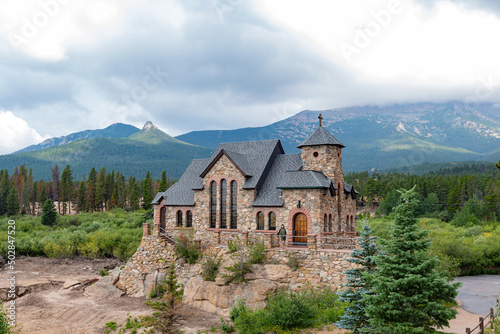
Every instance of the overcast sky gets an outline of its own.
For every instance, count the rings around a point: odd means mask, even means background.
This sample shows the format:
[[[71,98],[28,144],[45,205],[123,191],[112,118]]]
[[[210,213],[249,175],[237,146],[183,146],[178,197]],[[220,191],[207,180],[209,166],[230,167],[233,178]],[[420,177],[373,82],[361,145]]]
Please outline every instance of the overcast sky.
[[[355,105],[476,99],[482,101],[500,102],[500,0],[474,0],[437,1],[425,0],[301,0],[178,0],[111,0],[107,1],[95,0],[0,0],[0,154],[8,153],[45,139],[87,129],[102,128],[119,121],[140,127],[149,120],[171,135],[178,135],[192,130],[225,129],[265,125],[287,117],[305,109],[326,109]]]

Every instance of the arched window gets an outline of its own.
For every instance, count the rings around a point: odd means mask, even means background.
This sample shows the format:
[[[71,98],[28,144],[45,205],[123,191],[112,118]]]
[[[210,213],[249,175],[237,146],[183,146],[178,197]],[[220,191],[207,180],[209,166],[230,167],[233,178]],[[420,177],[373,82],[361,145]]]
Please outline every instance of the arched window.
[[[351,232],[354,232],[355,230],[355,221],[353,215],[351,215]]]
[[[333,232],[333,221],[331,213],[329,216],[328,226],[329,232]]]
[[[230,224],[230,228],[233,229],[237,229],[237,182],[232,180],[231,185],[231,209]]]
[[[177,211],[177,227],[181,227],[183,226],[182,215],[182,211],[178,210],[180,211]]]
[[[257,217],[257,230],[264,230],[264,214],[262,212],[258,212]]]
[[[186,227],[192,227],[192,213],[189,209],[186,213]]]
[[[325,214],[324,217],[324,232],[328,232],[328,221],[327,214]]]
[[[341,233],[341,193],[342,191],[341,186],[339,181],[338,185],[337,194],[337,224],[338,224],[337,228],[337,232]]]
[[[276,214],[274,212],[270,212],[269,215],[269,230],[276,230]]]
[[[216,228],[216,215],[217,195],[217,189],[215,181],[212,181],[210,185],[210,228]]]
[[[224,179],[221,180],[220,189],[220,197],[221,195],[220,202],[220,227],[223,228],[227,228],[227,215],[226,217],[227,209],[227,181]]]

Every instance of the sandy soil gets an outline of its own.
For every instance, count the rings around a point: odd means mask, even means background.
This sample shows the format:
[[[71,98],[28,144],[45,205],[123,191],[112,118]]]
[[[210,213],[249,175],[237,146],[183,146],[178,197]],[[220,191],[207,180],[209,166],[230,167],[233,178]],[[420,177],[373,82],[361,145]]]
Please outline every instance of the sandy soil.
[[[24,295],[16,300],[16,313],[18,322],[22,327],[22,333],[44,334],[83,333],[106,333],[105,324],[112,321],[125,325],[128,315],[133,317],[151,314],[152,310],[149,306],[145,305],[146,298],[133,298],[125,296],[113,299],[105,298],[92,298],[84,295],[84,289],[78,289],[78,283],[91,279],[99,278],[99,270],[104,268],[109,270],[122,265],[117,259],[100,259],[96,260],[80,259],[54,259],[25,257],[16,259],[16,284]],[[220,325],[220,318],[216,315],[196,309],[185,306],[180,309],[181,318],[178,325],[188,334]],[[8,269],[5,267],[0,270],[0,290],[7,288]]]

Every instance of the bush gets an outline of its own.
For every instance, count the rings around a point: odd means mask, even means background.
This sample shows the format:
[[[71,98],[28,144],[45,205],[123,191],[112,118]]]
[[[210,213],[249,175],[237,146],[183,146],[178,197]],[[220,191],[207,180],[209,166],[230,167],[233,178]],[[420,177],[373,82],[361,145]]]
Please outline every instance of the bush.
[[[175,247],[175,251],[178,256],[185,259],[189,264],[195,264],[198,259],[203,255],[197,244],[190,238],[185,235],[181,234],[176,241],[177,243]]]
[[[223,277],[225,280],[225,284],[227,285],[233,282],[236,283],[241,283],[245,281],[244,277],[245,275],[246,274],[251,272],[251,263],[250,263],[246,261],[240,261],[235,263],[231,266],[224,268],[230,272],[229,274],[224,274]]]
[[[299,269],[299,259],[296,253],[294,252],[288,252],[287,255],[288,260],[287,265],[294,271],[298,269]]]
[[[202,265],[202,274],[201,274],[205,281],[215,281],[218,272],[221,259],[216,259],[218,258],[214,255],[207,257],[205,261]]]
[[[101,277],[108,276],[109,274],[109,273],[104,267],[102,270],[101,268],[99,272]]]
[[[280,290],[275,293],[268,296],[268,302],[266,308],[255,310],[250,310],[243,300],[238,300],[234,306],[230,311],[230,318],[233,322],[235,327],[239,333],[253,333],[258,334],[271,332],[278,333],[316,326],[320,326],[333,323],[342,315],[345,303],[339,303],[337,294],[328,289],[321,289],[319,290],[309,287],[304,290],[299,292],[288,292]]]
[[[249,249],[250,263],[253,264],[261,264],[265,262],[265,250],[264,243],[262,242],[257,242],[250,244]]]
[[[227,244],[228,248],[228,252],[229,254],[237,252],[240,248],[240,241],[239,237],[238,237],[236,242],[231,241],[233,240],[228,240]]]

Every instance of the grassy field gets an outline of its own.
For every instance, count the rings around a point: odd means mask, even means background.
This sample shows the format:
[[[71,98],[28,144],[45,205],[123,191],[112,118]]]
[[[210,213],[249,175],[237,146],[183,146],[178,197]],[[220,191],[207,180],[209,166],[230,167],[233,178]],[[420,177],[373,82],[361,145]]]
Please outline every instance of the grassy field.
[[[142,238],[142,224],[146,219],[146,211],[128,212],[118,209],[107,212],[83,213],[72,216],[64,216],[58,217],[57,225],[51,226],[41,225],[41,217],[23,216],[15,217],[15,241],[16,255],[58,257],[68,257],[81,256],[89,258],[115,257],[125,261],[134,254]],[[8,248],[8,241],[7,228],[9,219],[3,216],[0,220],[0,254],[6,258]]]
[[[485,221],[482,224],[465,227],[456,227],[450,224],[437,219],[427,218],[421,218],[418,225],[429,232],[429,238],[431,241],[429,252],[431,256],[437,256],[440,261],[440,269],[449,271],[451,275],[456,276],[487,274],[500,274],[500,223],[487,224]],[[391,217],[369,219],[369,223],[381,243],[390,236],[391,227],[394,225]],[[358,223],[359,228],[363,221],[359,220]]]

